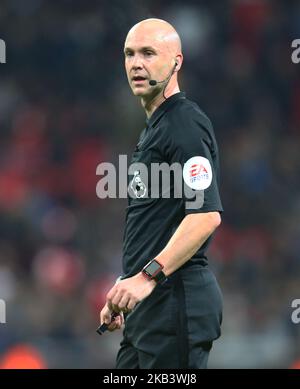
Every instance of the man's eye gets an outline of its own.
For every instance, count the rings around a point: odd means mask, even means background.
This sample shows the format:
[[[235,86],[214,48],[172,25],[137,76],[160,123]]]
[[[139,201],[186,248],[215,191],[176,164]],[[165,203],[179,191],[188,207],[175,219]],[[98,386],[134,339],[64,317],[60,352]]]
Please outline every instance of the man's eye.
[[[153,52],[149,51],[148,51],[144,53],[146,54],[144,55],[148,56],[153,55]]]
[[[126,52],[125,55],[126,57],[130,57],[134,55],[133,54],[132,52]]]

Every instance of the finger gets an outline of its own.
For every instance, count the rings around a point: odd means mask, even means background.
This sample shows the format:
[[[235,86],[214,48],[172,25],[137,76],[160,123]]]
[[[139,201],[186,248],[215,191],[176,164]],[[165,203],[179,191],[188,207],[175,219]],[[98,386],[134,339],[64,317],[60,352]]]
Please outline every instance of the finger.
[[[121,319],[120,327],[121,329],[124,325],[124,320]]]
[[[129,301],[129,297],[126,295],[124,295],[120,301],[118,305],[119,309],[122,311],[126,311],[126,307],[127,307]]]
[[[130,299],[130,300],[127,305],[128,312],[132,311],[136,305],[137,303],[135,299]]]
[[[115,284],[107,294],[106,297],[107,302],[109,300],[111,301],[114,297],[117,291],[116,286]]]
[[[110,315],[106,315],[108,316],[104,316],[100,322],[101,324],[105,323],[106,324],[110,324],[111,320],[111,319]]]
[[[117,318],[115,318],[110,324],[108,327],[108,328],[109,331],[113,331],[120,328],[120,327],[117,321]]]
[[[123,321],[121,315],[115,318],[117,319],[115,321],[118,328],[122,328],[121,327],[123,323]]]
[[[119,302],[122,300],[123,296],[121,292],[117,292],[113,298],[112,300],[111,298],[111,303],[113,307],[117,307],[119,306]]]
[[[107,301],[107,305],[108,307],[111,312],[115,311],[114,307],[110,301]]]
[[[107,305],[111,312],[114,312],[119,313],[120,311],[120,310],[117,305],[115,305],[110,302],[111,303],[107,303]]]
[[[114,286],[109,292],[106,296],[106,299],[107,305],[109,309],[112,309],[113,301],[115,297],[118,292],[118,289],[117,291],[116,286]]]
[[[115,317],[114,322],[111,323],[111,327],[113,330],[120,329],[121,329],[121,328],[124,323],[124,318],[122,313],[119,314],[119,315]]]
[[[111,323],[108,327],[108,331],[112,332],[113,331],[117,328],[117,326],[114,322],[112,325]]]
[[[112,305],[113,309],[114,312],[119,313],[120,313],[120,310],[118,306],[114,305]]]
[[[112,328],[112,331],[119,330],[121,327],[121,325],[116,323],[115,324]]]
[[[103,311],[103,309],[100,314],[100,324],[107,323],[105,324],[109,324],[111,321],[111,311],[107,310]]]

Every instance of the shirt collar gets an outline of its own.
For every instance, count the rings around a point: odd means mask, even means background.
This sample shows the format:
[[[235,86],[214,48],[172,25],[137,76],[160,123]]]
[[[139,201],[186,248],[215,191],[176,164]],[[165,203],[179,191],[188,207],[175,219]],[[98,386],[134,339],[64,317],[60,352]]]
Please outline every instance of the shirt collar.
[[[164,114],[170,107],[172,105],[178,100],[186,97],[184,92],[177,92],[179,93],[174,94],[165,100],[154,112],[150,117],[151,118],[146,119],[146,123],[147,127],[152,127]]]

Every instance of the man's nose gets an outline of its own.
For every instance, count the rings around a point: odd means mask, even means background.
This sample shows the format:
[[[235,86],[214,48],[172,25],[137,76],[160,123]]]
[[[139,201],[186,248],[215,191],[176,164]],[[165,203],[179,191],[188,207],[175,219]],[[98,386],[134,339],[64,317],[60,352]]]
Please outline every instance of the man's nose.
[[[141,57],[138,55],[136,55],[133,59],[133,61],[132,66],[134,70],[139,69],[141,69],[143,67],[143,63]]]

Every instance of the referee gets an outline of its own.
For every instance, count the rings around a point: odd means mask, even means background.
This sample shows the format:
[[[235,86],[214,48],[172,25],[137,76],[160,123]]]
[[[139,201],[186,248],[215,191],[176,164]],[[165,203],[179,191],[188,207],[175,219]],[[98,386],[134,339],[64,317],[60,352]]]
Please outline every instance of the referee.
[[[157,198],[153,198],[150,179],[137,170],[130,177],[130,186],[132,192],[127,209],[123,246],[123,275],[107,294],[107,301],[100,314],[100,322],[108,324],[110,332],[121,328],[125,322],[123,337],[117,357],[116,365],[118,369],[192,368],[197,369],[206,368],[209,354],[214,340],[219,337],[222,318],[222,296],[215,277],[209,268],[206,253],[213,232],[220,225],[222,208],[218,187],[219,162],[217,145],[212,125],[208,118],[195,103],[187,99],[179,89],[177,75],[183,61],[180,39],[175,29],[168,23],[160,19],[146,19],[133,26],[127,36],[124,49],[126,70],[129,84],[135,96],[139,96],[147,116],[146,127],[142,132],[132,157],[132,163],[143,163],[150,170],[154,163],[178,164],[182,168],[179,176],[175,174],[168,187],[173,196],[163,197],[164,187]],[[194,202],[183,190],[182,196],[174,196],[174,189],[179,183],[196,197]],[[112,322],[111,317],[112,312],[118,312],[116,317]]]

